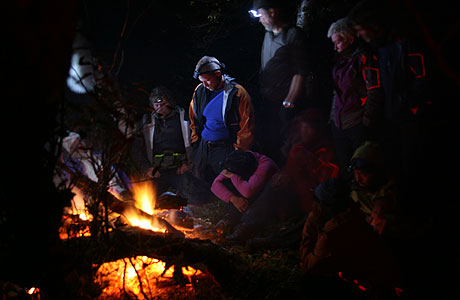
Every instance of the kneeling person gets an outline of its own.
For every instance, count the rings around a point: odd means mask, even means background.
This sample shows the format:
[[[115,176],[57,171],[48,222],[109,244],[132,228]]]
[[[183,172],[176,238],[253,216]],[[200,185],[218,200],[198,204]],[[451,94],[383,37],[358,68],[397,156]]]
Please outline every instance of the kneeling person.
[[[239,222],[242,215],[249,207],[252,202],[260,193],[265,185],[279,169],[273,160],[266,156],[256,152],[236,150],[230,153],[222,163],[223,170],[215,179],[212,185],[211,190],[214,194],[225,202],[229,203],[227,217],[230,226],[234,226]]]

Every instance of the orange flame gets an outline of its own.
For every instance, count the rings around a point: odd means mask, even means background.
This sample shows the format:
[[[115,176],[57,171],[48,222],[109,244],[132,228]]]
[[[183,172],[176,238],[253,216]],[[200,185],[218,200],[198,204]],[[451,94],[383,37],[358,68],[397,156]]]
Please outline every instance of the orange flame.
[[[88,210],[85,203],[84,197],[85,197],[83,192],[79,189],[77,187],[73,187],[71,192],[75,194],[71,201],[71,207],[67,207],[65,213],[69,215],[78,215],[81,220],[87,221],[91,221],[93,217],[88,211]]]
[[[157,259],[144,256],[136,256],[138,257],[120,259],[116,261],[104,263],[98,269],[94,278],[95,283],[102,287],[102,295],[97,299],[112,299],[120,296],[125,293],[129,295],[135,295],[139,299],[145,299],[144,294],[153,297],[159,292],[157,285],[162,281],[171,280],[174,272],[174,265],[166,270],[166,263]],[[204,274],[200,270],[189,267],[182,267],[183,274],[188,277],[190,283],[193,276],[198,276]]]
[[[71,192],[75,194],[71,201],[71,207],[64,207],[64,214],[62,217],[62,224],[59,230],[59,237],[63,240],[71,238],[86,237],[91,236],[90,230],[87,222],[92,221],[93,217],[89,212],[86,206],[84,193],[79,189],[77,187],[73,187]]]
[[[135,201],[135,206],[139,209],[150,215],[153,215],[159,211],[154,209],[156,200],[156,193],[154,185],[151,181],[144,181],[133,184],[133,190],[132,190]],[[158,232],[166,232],[166,228],[163,228],[156,220],[140,215],[135,211],[131,210],[124,213],[125,217],[129,220],[130,225]]]
[[[155,208],[156,196],[155,198],[156,192],[155,187],[151,181],[144,181],[133,184],[133,190],[132,190],[135,201],[135,206],[139,209],[151,215],[155,213],[154,206]]]

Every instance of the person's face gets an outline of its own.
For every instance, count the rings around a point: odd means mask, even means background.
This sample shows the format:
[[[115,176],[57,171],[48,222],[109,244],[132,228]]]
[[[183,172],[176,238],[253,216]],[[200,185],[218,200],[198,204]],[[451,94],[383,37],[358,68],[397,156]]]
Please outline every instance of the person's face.
[[[360,25],[356,25],[354,26],[353,26],[356,32],[356,36],[362,39],[366,42],[368,42],[368,43],[372,41],[376,38],[376,34],[375,31],[369,28],[364,27]]]
[[[372,182],[374,178],[375,177],[373,173],[362,172],[361,170],[356,170],[355,168],[354,173],[355,180],[360,187],[367,187],[372,184]]]
[[[214,73],[208,74],[200,74],[198,78],[202,83],[208,90],[213,91],[218,90],[222,85],[222,74],[219,70]]]
[[[275,13],[274,9],[269,9],[261,8],[256,11],[262,16],[259,17],[259,21],[264,27],[266,31],[272,31],[275,25]]]
[[[167,99],[159,97],[160,98],[155,99],[154,102],[153,107],[156,113],[160,115],[165,116],[169,114],[172,110]]]
[[[338,52],[339,53],[346,49],[354,40],[355,39],[351,38],[346,39],[343,35],[335,33],[333,35],[332,33],[331,39],[334,45],[334,50]]]

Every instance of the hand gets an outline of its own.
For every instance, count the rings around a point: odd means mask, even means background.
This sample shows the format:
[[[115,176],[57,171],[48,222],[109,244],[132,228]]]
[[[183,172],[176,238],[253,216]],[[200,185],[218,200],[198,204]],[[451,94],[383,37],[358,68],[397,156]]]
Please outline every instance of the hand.
[[[249,204],[247,200],[245,198],[236,196],[232,196],[230,199],[230,203],[231,203],[242,213],[244,213],[248,208]]]
[[[284,102],[282,103],[285,108],[294,108],[294,103],[284,100],[286,101],[282,101]]]
[[[219,173],[224,176],[229,179],[235,174],[231,172],[226,169],[224,169]]]
[[[147,169],[144,173],[144,177],[146,178],[150,178],[150,179],[154,177],[153,175],[155,174],[152,174],[154,170],[154,168],[151,168]]]
[[[286,186],[290,179],[288,175],[282,172],[277,172],[279,173],[275,173],[272,177],[272,181],[274,186]]]

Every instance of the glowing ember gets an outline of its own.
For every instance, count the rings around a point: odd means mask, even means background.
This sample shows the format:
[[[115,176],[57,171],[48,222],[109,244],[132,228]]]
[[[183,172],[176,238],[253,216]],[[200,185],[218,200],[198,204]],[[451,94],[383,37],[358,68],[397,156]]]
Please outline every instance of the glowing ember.
[[[173,280],[174,266],[172,266],[165,271],[166,263],[160,260],[144,256],[138,256],[136,257],[120,259],[116,261],[102,264],[98,269],[94,278],[95,283],[102,287],[102,294],[96,299],[119,299],[124,295],[128,298],[132,297],[138,299],[157,299],[160,294],[169,293],[161,288],[175,285]],[[183,267],[182,272],[188,279],[190,283],[184,287],[193,292],[192,283],[205,276],[205,274],[199,270],[189,267],[187,268]]]
[[[94,217],[89,213],[85,203],[84,197],[84,193],[79,189],[73,186],[72,191],[75,195],[71,200],[71,206],[64,209],[64,214],[62,218],[62,224],[59,230],[59,235],[60,239],[76,238],[83,237],[91,236],[89,227],[89,223]]]
[[[59,230],[59,237],[63,240],[71,238],[75,238],[86,237],[91,236],[88,221],[78,220],[78,217],[68,216],[62,216],[62,224]]]
[[[75,187],[73,187],[71,192],[75,194],[71,202],[71,207],[67,207],[64,212],[69,215],[78,215],[81,220],[90,221],[91,221],[93,217],[92,216],[88,211],[87,206],[86,208],[84,197],[85,197],[83,192],[79,189]]]
[[[25,291],[30,295],[37,294],[39,293],[39,289],[34,287],[31,288]]]

